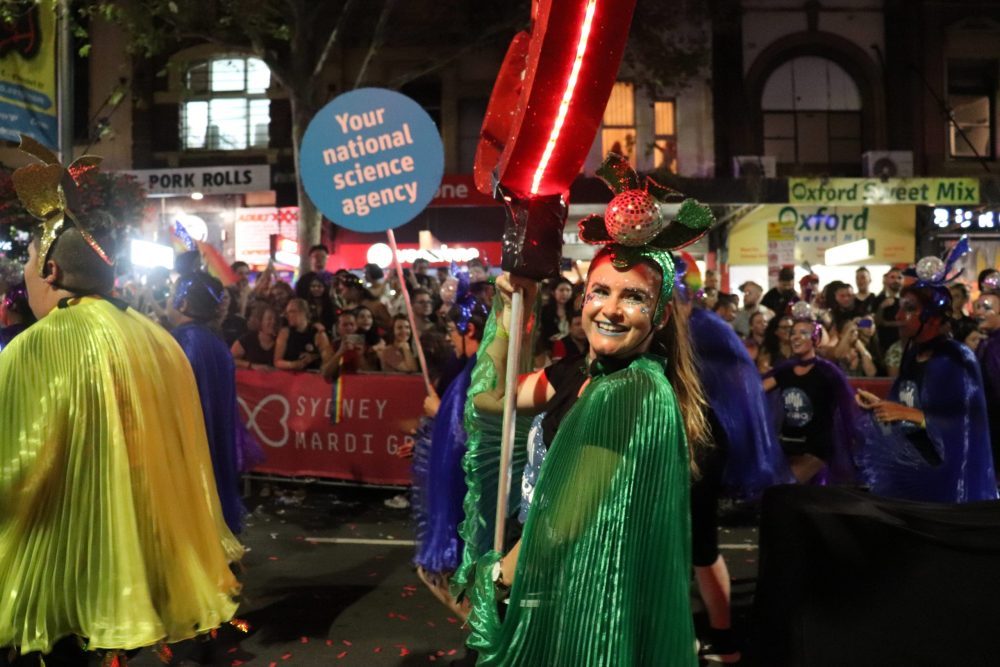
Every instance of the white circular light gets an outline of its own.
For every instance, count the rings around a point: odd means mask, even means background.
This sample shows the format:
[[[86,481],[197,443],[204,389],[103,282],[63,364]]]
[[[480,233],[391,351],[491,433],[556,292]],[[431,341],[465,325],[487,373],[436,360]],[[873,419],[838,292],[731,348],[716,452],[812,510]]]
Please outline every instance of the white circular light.
[[[193,215],[181,212],[175,215],[175,221],[180,223],[188,233],[193,240],[200,241],[204,241],[207,239],[208,231],[206,222],[198,216]]]
[[[192,200],[202,200],[204,197],[203,193],[199,192],[193,192],[190,196]]]
[[[368,262],[376,265],[383,269],[388,268],[392,263],[393,258],[391,249],[387,244],[381,243],[375,243],[368,249],[366,257]]]

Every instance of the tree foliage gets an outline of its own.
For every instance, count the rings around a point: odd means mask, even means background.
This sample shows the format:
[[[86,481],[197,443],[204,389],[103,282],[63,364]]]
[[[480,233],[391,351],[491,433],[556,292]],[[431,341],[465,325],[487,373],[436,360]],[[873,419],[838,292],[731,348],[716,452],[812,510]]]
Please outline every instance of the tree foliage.
[[[309,120],[329,99],[345,90],[372,84],[395,88],[446,67],[468,54],[490,48],[503,48],[516,31],[528,26],[531,0],[72,0],[78,18],[114,22],[125,28],[131,52],[144,57],[167,55],[188,46],[213,43],[223,49],[244,52],[262,58],[290,99],[293,118],[293,145],[296,151]],[[631,79],[655,93],[679,89],[703,70],[708,61],[708,41],[704,31],[704,4],[696,0],[639,0],[625,58]],[[320,218],[299,184],[300,217],[299,242],[306,248],[319,240]],[[402,69],[395,69],[390,81],[375,80],[371,64],[387,49],[401,49],[410,55]],[[325,70],[346,52],[364,55],[339,81],[342,89],[322,83]]]

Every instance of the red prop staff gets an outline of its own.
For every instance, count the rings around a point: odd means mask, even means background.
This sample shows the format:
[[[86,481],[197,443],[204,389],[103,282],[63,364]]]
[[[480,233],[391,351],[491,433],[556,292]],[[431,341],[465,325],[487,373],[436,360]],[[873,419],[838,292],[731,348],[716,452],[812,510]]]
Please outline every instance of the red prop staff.
[[[481,132],[474,172],[478,190],[502,198],[509,212],[503,240],[502,268],[510,273],[537,280],[558,275],[561,256],[562,235],[568,210],[565,198],[588,153],[601,120],[620,65],[636,0],[536,0],[532,6],[532,28],[515,36],[499,72]],[[501,550],[513,443],[517,371],[522,324],[522,295],[517,291],[513,296],[496,524],[495,548]]]

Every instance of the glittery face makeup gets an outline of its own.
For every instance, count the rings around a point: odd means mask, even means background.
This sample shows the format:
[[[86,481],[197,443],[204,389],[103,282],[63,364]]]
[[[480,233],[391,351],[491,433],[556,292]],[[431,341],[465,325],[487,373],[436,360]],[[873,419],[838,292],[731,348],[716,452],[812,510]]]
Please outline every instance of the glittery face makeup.
[[[659,292],[659,277],[653,269],[641,263],[628,270],[619,270],[604,258],[591,268],[583,305],[582,325],[594,353],[609,356],[628,356],[648,351],[653,325],[651,318],[656,306],[655,301]]]
[[[981,330],[991,332],[1000,328],[1000,297],[990,294],[979,296],[974,305],[974,316]]]
[[[815,328],[815,324],[808,322],[796,322],[792,328],[790,338],[790,344],[792,353],[798,356],[804,356],[814,351],[813,336]]]

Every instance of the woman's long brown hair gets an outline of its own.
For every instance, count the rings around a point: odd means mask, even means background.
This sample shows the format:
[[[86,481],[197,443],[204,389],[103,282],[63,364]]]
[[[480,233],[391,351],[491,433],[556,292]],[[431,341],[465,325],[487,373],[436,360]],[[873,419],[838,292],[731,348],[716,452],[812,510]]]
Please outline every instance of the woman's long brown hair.
[[[710,442],[710,431],[706,415],[707,404],[700,381],[688,331],[688,317],[684,308],[679,308],[674,296],[670,317],[666,325],[655,333],[651,350],[665,357],[668,361],[666,374],[674,390],[686,429],[690,455],[693,469],[696,451]]]

